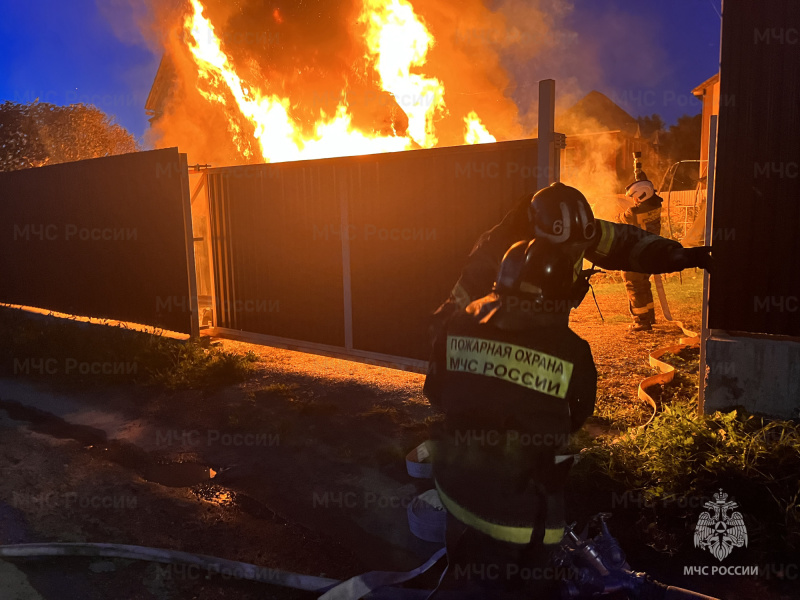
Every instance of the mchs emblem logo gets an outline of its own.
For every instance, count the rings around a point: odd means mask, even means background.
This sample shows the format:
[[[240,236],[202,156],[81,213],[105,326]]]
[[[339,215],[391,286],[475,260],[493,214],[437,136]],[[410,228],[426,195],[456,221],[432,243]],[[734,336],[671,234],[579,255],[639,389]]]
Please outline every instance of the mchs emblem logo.
[[[704,512],[699,516],[695,530],[694,539],[695,547],[707,550],[720,561],[724,560],[731,552],[734,547],[747,546],[748,540],[747,532],[740,511],[728,513],[739,506],[737,502],[727,502],[728,495],[720,489],[719,493],[714,494],[715,502],[706,502],[703,506],[713,512]]]

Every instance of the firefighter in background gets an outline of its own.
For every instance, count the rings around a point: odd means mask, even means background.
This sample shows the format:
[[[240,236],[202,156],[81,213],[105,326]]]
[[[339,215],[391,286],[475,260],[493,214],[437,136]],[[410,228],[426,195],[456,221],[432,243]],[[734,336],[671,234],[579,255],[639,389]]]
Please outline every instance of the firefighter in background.
[[[574,306],[578,306],[588,289],[580,277],[583,258],[604,269],[648,273],[674,272],[693,267],[709,269],[711,262],[710,247],[683,248],[680,243],[644,231],[635,226],[595,219],[588,201],[578,189],[559,183],[555,183],[533,195],[527,194],[519,199],[498,225],[481,235],[471,252],[459,278],[448,299],[435,313],[434,334],[456,310],[465,308],[470,302],[487,294],[490,290],[503,254],[510,245],[521,239],[543,239],[560,246],[573,259],[575,287]]]
[[[556,464],[556,452],[594,411],[597,375],[589,344],[568,328],[569,313],[574,301],[574,258],[553,243],[541,239],[513,244],[503,258],[492,293],[455,313],[434,343],[434,351],[423,391],[432,405],[445,413],[444,423],[432,433],[432,462],[437,490],[448,513],[447,534],[448,574],[442,587],[475,593],[476,597],[506,596],[510,592],[528,593],[528,597],[554,597],[559,583],[551,576],[525,582],[525,573],[547,573],[549,555],[563,537],[564,515],[563,490],[572,460]]]
[[[646,179],[644,172],[637,174],[637,180],[627,187],[625,195],[633,200],[634,205],[619,216],[617,221],[637,227],[651,234],[659,234],[661,230],[661,211],[663,199],[656,194],[652,182]],[[632,331],[650,331],[655,320],[654,302],[649,275],[641,272],[631,271],[624,271],[623,276],[629,300],[629,310],[634,322],[631,326]]]

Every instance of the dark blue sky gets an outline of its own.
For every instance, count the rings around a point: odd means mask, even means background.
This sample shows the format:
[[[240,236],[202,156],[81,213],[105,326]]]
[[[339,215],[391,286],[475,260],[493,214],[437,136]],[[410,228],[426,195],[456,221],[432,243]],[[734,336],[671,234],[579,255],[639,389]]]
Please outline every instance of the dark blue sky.
[[[143,107],[160,59],[133,30],[115,19],[114,27],[97,5],[109,6],[115,3],[99,0],[40,0],[36,2],[0,0],[0,101],[28,102],[35,99],[60,104],[83,102],[94,104],[109,114],[138,137],[142,136],[148,125]],[[587,84],[605,93],[635,116],[658,113],[670,124],[683,114],[699,113],[699,103],[691,98],[690,90],[718,70],[720,21],[714,9],[720,10],[720,0],[574,0],[574,10],[567,24],[576,32],[578,43],[588,45],[601,67],[594,82]]]
[[[700,102],[691,95],[691,90],[719,71],[721,0],[574,0],[575,8],[569,23],[570,27],[578,33],[578,39],[586,41],[597,55],[603,69],[597,89],[607,95],[634,116],[660,114],[669,125],[682,115],[700,113]]]

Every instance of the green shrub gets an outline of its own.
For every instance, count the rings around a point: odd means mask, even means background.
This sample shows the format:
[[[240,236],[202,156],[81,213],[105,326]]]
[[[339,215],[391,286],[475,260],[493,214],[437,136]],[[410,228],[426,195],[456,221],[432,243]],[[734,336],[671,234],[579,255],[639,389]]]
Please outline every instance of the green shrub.
[[[757,500],[763,520],[780,519],[784,541],[793,546],[800,545],[800,432],[798,424],[787,421],[768,421],[739,410],[702,415],[698,414],[695,400],[665,405],[650,425],[644,428],[632,428],[620,437],[599,439],[583,453],[607,475],[620,483],[628,490],[642,493],[647,501],[656,504],[671,500],[705,495],[721,486],[744,491]]]

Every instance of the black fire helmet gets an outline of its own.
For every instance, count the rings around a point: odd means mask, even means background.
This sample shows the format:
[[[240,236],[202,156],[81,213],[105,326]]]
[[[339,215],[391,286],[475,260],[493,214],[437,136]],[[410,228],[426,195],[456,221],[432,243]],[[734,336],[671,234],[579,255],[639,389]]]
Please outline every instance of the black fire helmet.
[[[564,245],[564,249],[571,255],[581,255],[592,244],[598,228],[590,205],[582,193],[576,188],[557,182],[535,193],[531,201],[528,213],[533,237],[547,241],[553,244]]]
[[[494,292],[501,296],[515,296],[536,301],[553,301],[565,306],[572,296],[573,282],[573,259],[558,246],[542,239],[536,239],[532,241],[520,241],[511,246],[502,260],[494,287]]]

